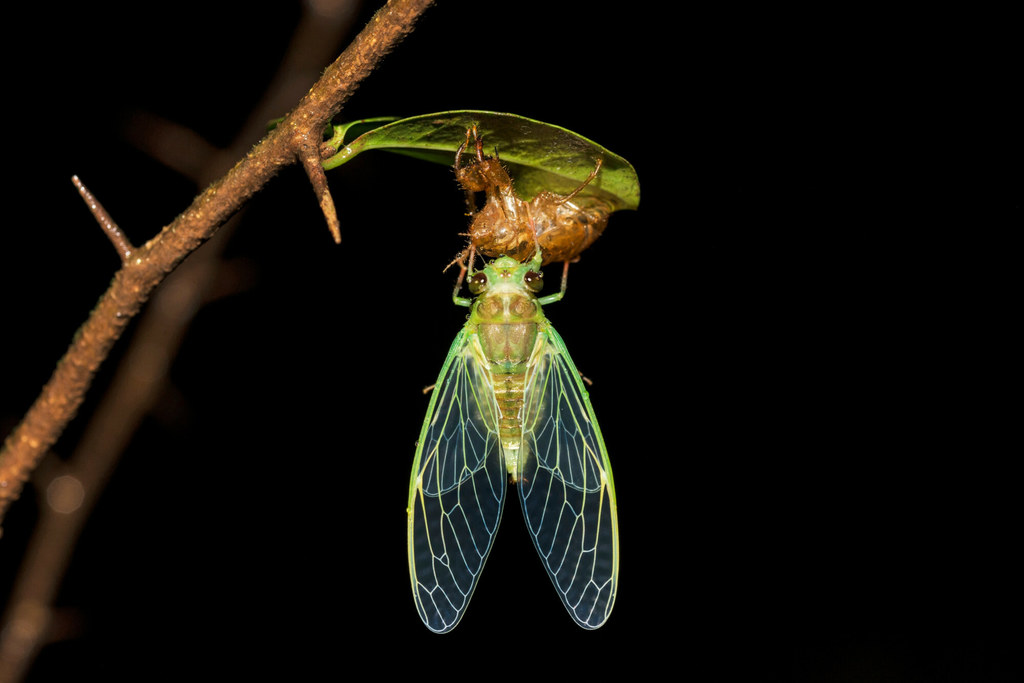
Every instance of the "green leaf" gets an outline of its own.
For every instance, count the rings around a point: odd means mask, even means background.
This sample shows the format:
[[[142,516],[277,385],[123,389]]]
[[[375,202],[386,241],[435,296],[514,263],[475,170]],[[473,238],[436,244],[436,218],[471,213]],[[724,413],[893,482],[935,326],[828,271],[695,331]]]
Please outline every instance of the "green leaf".
[[[578,187],[593,170],[598,159],[603,159],[603,165],[597,178],[582,191],[581,195],[598,197],[609,203],[614,209],[636,209],[639,203],[639,183],[635,170],[626,160],[592,141],[564,128],[511,114],[470,110],[458,110],[398,119],[387,117],[363,120],[336,126],[334,135],[328,143],[338,149],[338,153],[323,162],[325,169],[335,169],[363,151],[377,149],[400,153],[449,166],[453,165],[456,150],[466,139],[466,130],[474,124],[483,140],[485,154],[494,155],[495,151],[512,176],[518,195],[527,201],[543,190],[566,194]]]

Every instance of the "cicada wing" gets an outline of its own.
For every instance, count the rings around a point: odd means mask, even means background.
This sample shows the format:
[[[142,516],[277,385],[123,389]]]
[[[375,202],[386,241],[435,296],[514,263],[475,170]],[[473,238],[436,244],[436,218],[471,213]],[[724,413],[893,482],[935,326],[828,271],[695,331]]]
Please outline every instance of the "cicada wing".
[[[612,610],[617,588],[619,551],[615,492],[607,452],[588,395],[559,335],[549,325],[533,357],[524,395],[524,446],[527,450],[522,468],[519,491],[526,522],[540,556],[561,599],[577,624],[586,629],[595,629],[603,625]]]
[[[421,618],[432,631],[443,633],[453,628],[463,616],[491,547],[502,513],[507,478],[498,431],[498,409],[489,375],[483,365],[475,335],[463,330],[453,344],[434,389],[419,440],[411,477],[408,510],[408,553],[413,595]]]

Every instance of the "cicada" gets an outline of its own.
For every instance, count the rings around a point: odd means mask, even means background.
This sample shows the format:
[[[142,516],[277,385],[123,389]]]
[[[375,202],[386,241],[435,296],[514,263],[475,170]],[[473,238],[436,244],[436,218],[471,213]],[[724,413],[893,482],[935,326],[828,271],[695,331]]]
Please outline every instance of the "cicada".
[[[474,213],[469,233],[470,245],[476,252],[488,257],[509,256],[525,263],[537,249],[543,254],[543,264],[574,259],[597,239],[606,227],[612,207],[597,197],[578,195],[597,177],[603,162],[597,158],[595,167],[584,182],[566,196],[546,191],[538,193],[529,203],[518,197],[508,172],[498,158],[483,155],[483,142],[475,128],[468,129],[466,140],[456,152],[455,163],[456,178],[467,193],[486,192],[484,205]],[[462,158],[471,136],[475,139],[475,159],[463,166]]]
[[[454,340],[435,385],[418,442],[411,476],[408,506],[408,555],[413,597],[422,620],[430,630],[443,634],[455,627],[464,614],[476,586],[499,525],[509,481],[516,484],[529,533],[558,594],[574,621],[584,629],[597,629],[608,619],[616,597],[619,557],[616,499],[608,455],[588,394],[562,340],[542,312],[542,306],[560,300],[565,292],[565,278],[558,293],[537,297],[543,285],[540,269],[542,256],[539,250],[527,264],[502,256],[471,275],[467,284],[475,299],[461,298],[457,286],[453,302],[471,308],[467,323]]]

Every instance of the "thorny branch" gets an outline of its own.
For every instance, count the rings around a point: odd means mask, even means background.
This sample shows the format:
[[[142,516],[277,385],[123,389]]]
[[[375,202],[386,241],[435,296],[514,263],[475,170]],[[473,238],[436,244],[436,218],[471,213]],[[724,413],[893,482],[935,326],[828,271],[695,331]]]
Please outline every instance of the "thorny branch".
[[[156,287],[185,257],[213,235],[219,227],[280,170],[300,159],[304,149],[317,148],[322,130],[378,62],[411,31],[417,18],[432,4],[432,0],[389,0],[283,121],[224,176],[206,189],[189,207],[149,242],[131,250],[131,255],[73,339],[71,344],[38,398],[0,449],[0,522],[12,501],[18,498],[26,480],[78,410],[96,372],[113,345]],[[320,194],[321,207],[327,205]]]
[[[167,278],[146,308],[128,350],[74,451],[63,466],[47,468],[60,476],[35,477],[47,484],[46,504],[40,506],[39,515],[0,624],[0,681],[21,680],[42,644],[68,629],[61,622],[76,622],[52,606],[78,537],[130,437],[165,390],[167,364],[174,356],[194,312],[223,289],[233,291],[246,285],[245,269],[222,262],[221,254],[237,221],[230,221],[197,253],[183,263]],[[135,146],[203,187],[216,177],[212,173],[248,150],[252,139],[266,130],[266,121],[287,110],[304,93],[311,74],[320,74],[339,39],[350,27],[355,7],[347,0],[303,4],[304,11],[286,55],[262,101],[241,128],[231,148],[219,150],[187,128],[142,112],[133,113],[125,133]],[[79,182],[75,185],[117,248],[117,236],[111,234],[112,221]]]

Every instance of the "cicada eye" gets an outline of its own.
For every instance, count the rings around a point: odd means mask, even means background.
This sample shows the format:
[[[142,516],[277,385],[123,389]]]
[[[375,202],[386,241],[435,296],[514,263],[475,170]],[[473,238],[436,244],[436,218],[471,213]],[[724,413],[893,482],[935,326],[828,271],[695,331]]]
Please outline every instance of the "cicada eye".
[[[524,282],[531,291],[535,293],[540,291],[543,287],[543,277],[541,273],[533,271],[528,271],[524,277]]]
[[[469,290],[474,294],[478,294],[485,290],[487,285],[487,278],[485,274],[481,272],[478,272],[471,276],[468,283]]]

